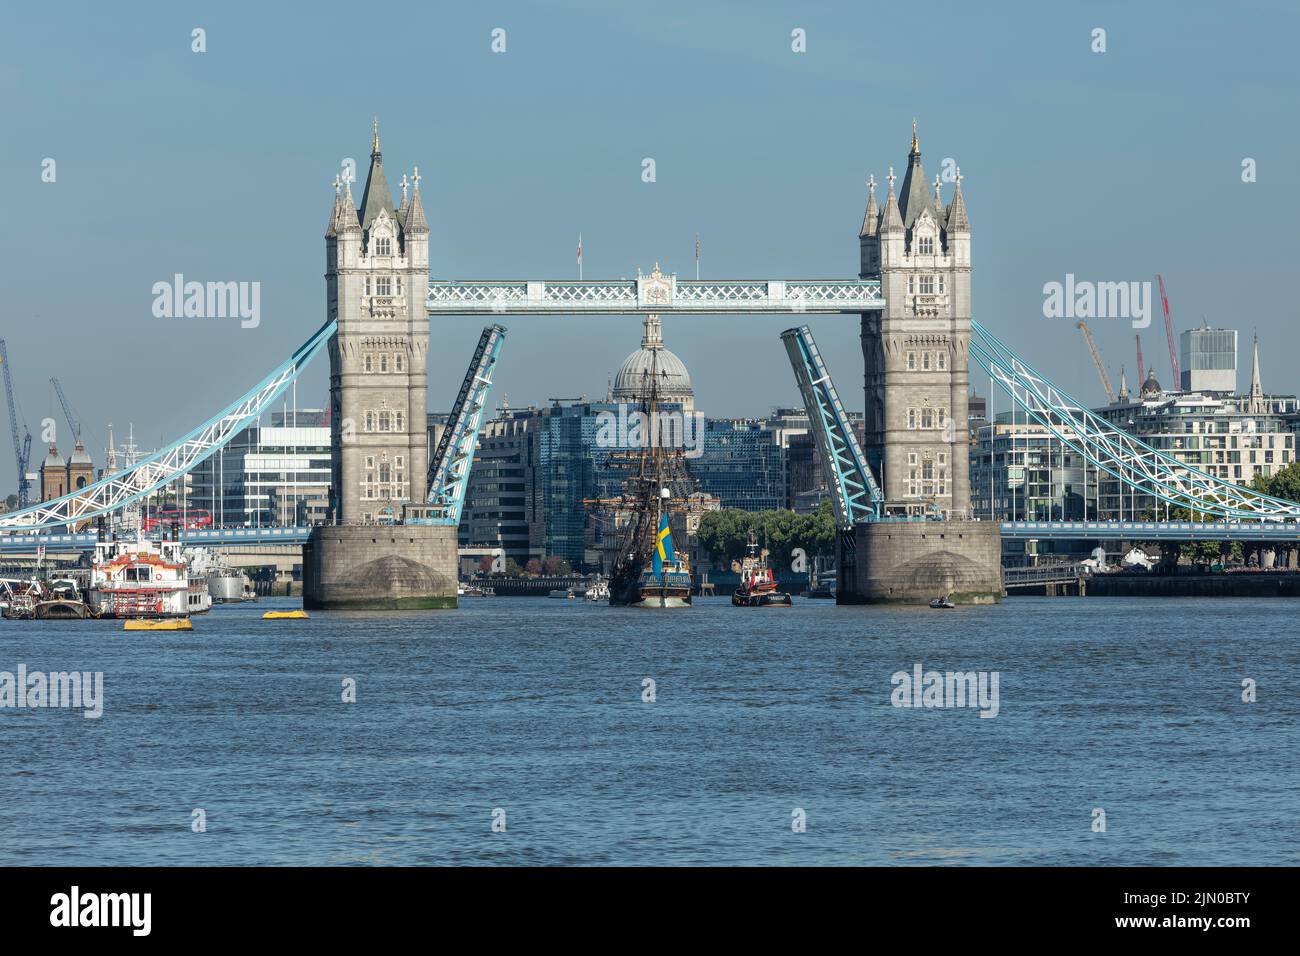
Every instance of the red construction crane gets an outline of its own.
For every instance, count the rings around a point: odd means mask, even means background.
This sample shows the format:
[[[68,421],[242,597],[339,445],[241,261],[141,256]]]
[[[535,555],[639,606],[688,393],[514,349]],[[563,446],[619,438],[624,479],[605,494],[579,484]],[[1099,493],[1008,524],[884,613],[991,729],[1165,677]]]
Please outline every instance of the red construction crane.
[[[1168,302],[1162,277],[1157,275],[1162,303],[1173,381],[1170,389],[1175,391],[1181,389],[1181,376]]]
[[[1146,377],[1146,369],[1143,363],[1143,355],[1140,334],[1135,335],[1138,370],[1138,380],[1139,392]]]

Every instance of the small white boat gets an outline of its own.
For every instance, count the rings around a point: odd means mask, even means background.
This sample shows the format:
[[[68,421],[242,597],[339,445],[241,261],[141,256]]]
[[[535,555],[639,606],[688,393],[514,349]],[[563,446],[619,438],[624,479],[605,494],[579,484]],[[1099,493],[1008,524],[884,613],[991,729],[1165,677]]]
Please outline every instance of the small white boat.
[[[949,609],[956,607],[949,599],[947,594],[934,599],[929,603],[929,607],[936,609]]]
[[[572,599],[576,598],[576,592],[571,588],[569,589],[561,589],[551,590],[548,594],[548,598],[567,599]]]

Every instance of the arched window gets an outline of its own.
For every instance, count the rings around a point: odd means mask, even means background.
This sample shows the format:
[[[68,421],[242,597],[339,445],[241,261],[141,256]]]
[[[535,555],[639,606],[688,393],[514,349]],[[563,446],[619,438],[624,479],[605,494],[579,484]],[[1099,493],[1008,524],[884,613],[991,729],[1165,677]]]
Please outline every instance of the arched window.
[[[375,414],[371,411],[367,411],[365,414],[365,431],[369,432],[374,431],[375,423]],[[373,467],[373,461],[371,460],[367,467]]]
[[[380,372],[384,373],[388,372],[388,357],[386,354],[380,356]]]
[[[397,431],[404,431],[404,414],[400,411],[395,412],[395,425]]]
[[[391,255],[391,239],[388,237],[379,237],[376,241],[375,255],[386,256]]]
[[[403,371],[403,356],[399,353],[394,356],[395,369],[398,373]]]
[[[920,237],[918,243],[918,252],[921,254],[933,254],[934,248],[932,236],[925,235]]]

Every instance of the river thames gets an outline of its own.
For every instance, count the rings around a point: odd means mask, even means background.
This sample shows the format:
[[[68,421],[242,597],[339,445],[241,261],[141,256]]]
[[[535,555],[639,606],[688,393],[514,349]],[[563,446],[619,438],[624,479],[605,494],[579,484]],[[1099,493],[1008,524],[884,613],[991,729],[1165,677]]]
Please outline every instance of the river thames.
[[[0,622],[0,671],[103,671],[103,715],[93,720],[72,709],[0,708],[0,862],[11,864],[1078,864],[1231,865],[1300,863],[1300,653],[1293,600],[1011,598],[1001,606],[950,610],[850,607],[796,598],[792,609],[737,609],[718,597],[681,611],[648,611],[541,598],[464,599],[456,612],[314,614],[309,621],[262,621],[264,610],[298,606],[286,599],[215,608],[187,633],[123,633],[120,622]],[[892,674],[922,670],[997,673],[996,717],[975,707],[898,707]],[[1243,681],[1255,681],[1257,701],[1243,702]]]

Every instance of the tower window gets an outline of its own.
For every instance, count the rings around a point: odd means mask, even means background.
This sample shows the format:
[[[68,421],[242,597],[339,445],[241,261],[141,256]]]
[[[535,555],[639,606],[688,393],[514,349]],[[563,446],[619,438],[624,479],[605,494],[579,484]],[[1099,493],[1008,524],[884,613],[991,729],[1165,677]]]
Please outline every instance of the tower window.
[[[933,241],[933,237],[928,235],[919,237],[918,244],[918,252],[921,254],[933,254],[934,248]]]
[[[946,357],[946,351],[939,351],[936,355],[936,367],[940,370],[945,370],[947,366]]]
[[[922,353],[922,369],[928,371],[931,367],[931,354],[929,351]]]
[[[403,358],[401,354],[396,354],[394,357],[395,366],[395,370],[399,372],[403,371]]]
[[[906,366],[907,370],[916,370],[916,353],[910,350],[906,355]]]
[[[381,296],[390,296],[392,293],[392,279],[388,276],[376,277],[376,295]]]
[[[380,355],[380,373],[388,373],[388,355]]]
[[[364,355],[364,372],[370,372],[373,370],[372,356],[369,352]]]
[[[380,237],[376,239],[376,244],[375,255],[386,256],[391,255],[391,239],[388,237]]]
[[[924,275],[919,278],[919,290],[922,295],[934,294],[934,277],[930,275]]]

